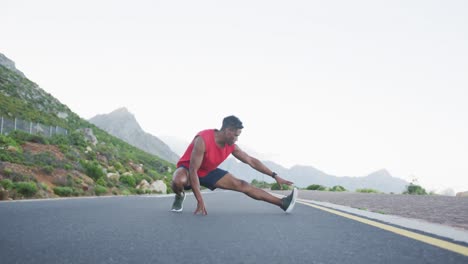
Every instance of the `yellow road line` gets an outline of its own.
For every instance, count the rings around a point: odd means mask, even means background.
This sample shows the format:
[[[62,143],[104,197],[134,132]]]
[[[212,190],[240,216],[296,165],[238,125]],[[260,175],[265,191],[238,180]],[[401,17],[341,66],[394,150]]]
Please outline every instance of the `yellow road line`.
[[[303,200],[298,199],[297,202],[308,206],[328,212],[337,215],[360,222],[366,224],[382,229],[416,240],[438,247],[454,252],[467,256],[468,256],[468,247],[463,246],[439,239],[427,236],[406,230],[385,224],[342,212],[324,207],[307,202]]]

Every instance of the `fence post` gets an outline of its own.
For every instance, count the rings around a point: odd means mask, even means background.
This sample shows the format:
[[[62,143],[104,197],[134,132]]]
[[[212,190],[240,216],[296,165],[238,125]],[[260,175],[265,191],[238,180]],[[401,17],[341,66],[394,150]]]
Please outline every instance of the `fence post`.
[[[53,136],[52,135],[52,126],[49,126],[49,137]]]
[[[30,121],[30,127],[29,134],[32,134],[32,121]]]
[[[15,116],[14,125],[14,131],[16,131],[17,123],[17,119]]]
[[[4,120],[2,115],[1,120],[0,131],[0,135],[3,134],[3,120]]]

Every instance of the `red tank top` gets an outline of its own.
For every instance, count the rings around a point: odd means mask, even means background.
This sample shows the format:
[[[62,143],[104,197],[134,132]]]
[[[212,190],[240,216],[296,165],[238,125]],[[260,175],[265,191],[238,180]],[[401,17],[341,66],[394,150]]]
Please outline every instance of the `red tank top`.
[[[206,149],[204,155],[203,160],[200,167],[198,171],[198,176],[203,177],[215,169],[233,152],[235,148],[235,144],[231,145],[225,144],[225,146],[221,148],[216,144],[215,139],[215,129],[210,129],[206,130],[203,130],[196,135],[199,136],[203,139]],[[176,167],[184,166],[189,169],[190,163],[190,159],[192,151],[194,147],[194,140],[193,140],[183,155],[179,160]]]

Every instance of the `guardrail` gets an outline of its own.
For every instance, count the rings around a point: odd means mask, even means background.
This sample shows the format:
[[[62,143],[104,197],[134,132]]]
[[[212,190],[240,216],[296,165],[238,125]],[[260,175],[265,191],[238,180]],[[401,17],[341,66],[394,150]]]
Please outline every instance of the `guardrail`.
[[[18,130],[26,132],[30,134],[35,134],[42,135],[48,137],[59,134],[66,135],[68,134],[68,130],[57,126],[48,126],[35,122],[25,121],[17,118],[11,119],[5,118],[2,116],[0,120],[0,135],[7,135],[13,131]]]

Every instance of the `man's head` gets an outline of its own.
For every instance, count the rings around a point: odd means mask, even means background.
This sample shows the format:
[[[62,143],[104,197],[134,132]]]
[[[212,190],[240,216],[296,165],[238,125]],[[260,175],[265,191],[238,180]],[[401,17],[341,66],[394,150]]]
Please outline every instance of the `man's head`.
[[[226,138],[226,143],[230,145],[232,145],[236,142],[239,135],[240,135],[243,128],[242,122],[235,116],[231,115],[224,118],[222,124],[221,131],[223,131]]]
[[[236,116],[232,115],[224,118],[223,121],[221,129],[222,130],[226,128],[236,129],[242,129],[243,127],[242,122]]]

